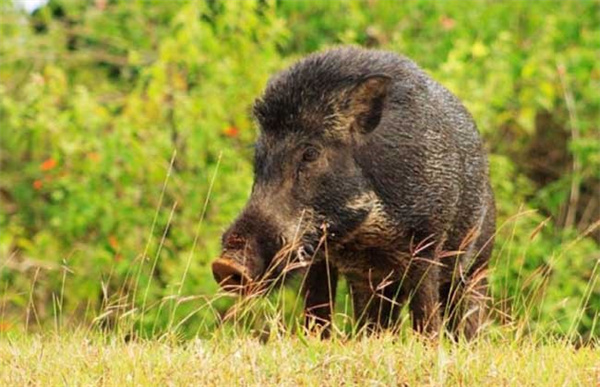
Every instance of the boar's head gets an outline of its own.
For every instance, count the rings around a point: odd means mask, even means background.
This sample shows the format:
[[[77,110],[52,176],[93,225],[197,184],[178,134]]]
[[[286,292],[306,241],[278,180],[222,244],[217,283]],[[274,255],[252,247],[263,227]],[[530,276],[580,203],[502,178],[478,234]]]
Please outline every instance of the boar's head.
[[[338,52],[330,64],[327,55],[319,54],[311,56],[274,77],[269,83],[262,97],[255,102],[254,115],[260,128],[260,135],[255,146],[254,181],[250,197],[243,211],[222,237],[222,254],[212,265],[214,277],[225,290],[248,289],[250,284],[263,283],[278,277],[287,265],[297,260],[308,262],[324,240],[333,245],[357,229],[371,211],[372,201],[364,199],[371,190],[368,178],[358,162],[361,153],[368,152],[364,146],[384,117],[392,78],[382,73],[370,73],[366,69],[354,68],[350,53]],[[348,63],[347,68],[338,66],[340,62]]]

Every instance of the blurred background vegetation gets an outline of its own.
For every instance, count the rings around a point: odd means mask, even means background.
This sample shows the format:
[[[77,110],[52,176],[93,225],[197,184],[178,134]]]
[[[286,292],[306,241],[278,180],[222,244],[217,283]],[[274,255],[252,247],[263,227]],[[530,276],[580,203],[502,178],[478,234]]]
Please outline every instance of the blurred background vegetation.
[[[218,291],[208,264],[218,254],[220,234],[246,202],[252,182],[252,143],[258,132],[249,114],[253,99],[260,94],[269,76],[310,52],[339,44],[351,44],[391,50],[409,56],[462,99],[475,118],[490,154],[491,172],[499,210],[498,235],[491,275],[498,322],[506,323],[523,316],[529,325],[557,333],[600,334],[599,228],[600,210],[600,1],[222,1],[51,0],[29,15],[10,0],[0,0],[0,331],[91,322],[110,327],[116,316],[128,315],[143,332],[159,332],[179,321],[182,333],[210,332],[231,301],[210,299]]]

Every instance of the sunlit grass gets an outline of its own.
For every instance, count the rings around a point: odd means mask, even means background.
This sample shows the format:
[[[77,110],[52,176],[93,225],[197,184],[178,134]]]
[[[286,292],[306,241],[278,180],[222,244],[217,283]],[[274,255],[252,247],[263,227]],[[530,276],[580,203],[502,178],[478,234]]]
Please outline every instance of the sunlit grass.
[[[364,337],[347,340],[334,339],[326,341],[300,335],[278,337],[274,334],[267,340],[221,332],[206,340],[198,339],[181,343],[171,339],[126,342],[116,335],[85,334],[81,332],[67,335],[17,336],[0,341],[0,384],[8,386],[27,385],[96,385],[100,386],[139,385],[336,385],[483,386],[517,385],[546,386],[592,386],[600,384],[600,349],[591,347],[576,348],[559,339],[541,344],[532,338],[516,340],[510,332],[496,331],[473,342],[456,344],[444,340],[428,342],[409,332],[400,336],[386,334],[378,337]]]

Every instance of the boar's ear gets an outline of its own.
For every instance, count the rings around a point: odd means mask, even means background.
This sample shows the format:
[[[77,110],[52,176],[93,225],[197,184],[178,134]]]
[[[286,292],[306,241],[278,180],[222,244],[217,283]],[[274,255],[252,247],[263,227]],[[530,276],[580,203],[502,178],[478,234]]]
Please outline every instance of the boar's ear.
[[[381,119],[386,100],[392,81],[390,76],[383,74],[374,74],[363,79],[348,92],[344,106],[346,115],[352,123],[351,130],[355,130],[364,134],[369,133],[377,127]]]

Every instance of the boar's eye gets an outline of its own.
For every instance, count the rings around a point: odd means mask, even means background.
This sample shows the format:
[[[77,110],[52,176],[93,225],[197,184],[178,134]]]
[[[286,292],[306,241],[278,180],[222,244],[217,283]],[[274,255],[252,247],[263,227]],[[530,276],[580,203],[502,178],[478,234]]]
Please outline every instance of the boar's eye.
[[[303,154],[302,157],[302,161],[306,163],[316,161],[320,154],[320,151],[316,148],[312,146],[310,146],[305,149]]]

